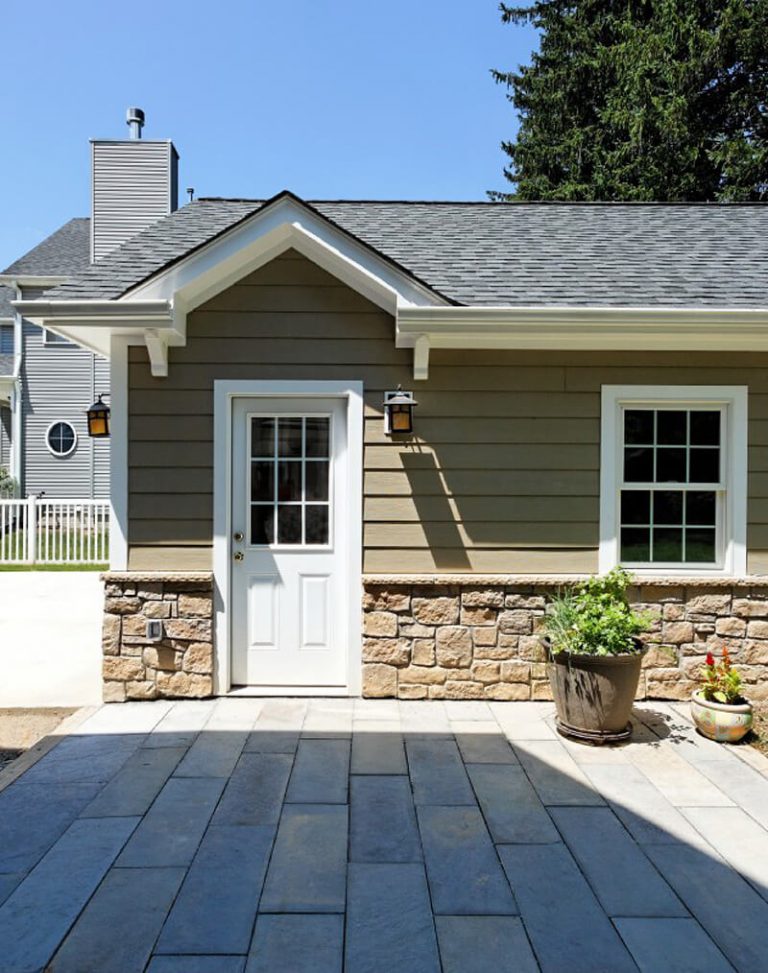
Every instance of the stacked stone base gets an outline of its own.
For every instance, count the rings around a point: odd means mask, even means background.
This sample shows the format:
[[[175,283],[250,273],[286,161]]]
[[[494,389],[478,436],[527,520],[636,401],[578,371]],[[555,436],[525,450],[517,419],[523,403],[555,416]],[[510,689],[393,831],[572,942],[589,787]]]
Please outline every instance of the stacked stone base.
[[[363,619],[363,696],[409,699],[543,700],[551,697],[541,636],[548,602],[556,590],[574,582],[572,578],[437,578],[424,579],[367,579],[364,588]],[[712,583],[664,580],[638,586],[630,592],[633,603],[651,614],[653,627],[644,637],[647,647],[637,698],[687,699],[700,680],[707,651],[719,654],[726,645],[744,681],[745,694],[754,702],[768,699],[768,578],[761,583],[727,581]]]
[[[212,577],[208,574],[143,575],[134,573],[110,573],[105,575],[105,610],[103,626],[103,663],[104,701],[111,702],[165,698],[201,698],[213,695],[213,594]],[[147,621],[161,621],[162,636],[158,641],[147,637]]]

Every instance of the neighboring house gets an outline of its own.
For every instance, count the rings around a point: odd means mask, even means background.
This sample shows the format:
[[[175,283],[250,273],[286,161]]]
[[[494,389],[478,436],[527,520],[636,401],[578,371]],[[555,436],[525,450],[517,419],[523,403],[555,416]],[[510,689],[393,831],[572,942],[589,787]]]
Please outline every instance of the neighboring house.
[[[754,698],[766,697],[768,662],[768,207],[757,205],[307,202],[287,192],[268,200],[201,199],[157,221],[72,280],[21,306],[25,316],[111,357],[112,421],[112,571],[107,580],[104,639],[106,699],[245,692],[502,699],[543,698],[548,692],[538,629],[548,593],[567,580],[623,563],[639,577],[635,598],[658,609],[640,692],[671,698],[686,695],[705,651],[729,641]],[[388,434],[383,418],[384,397],[401,386],[417,398],[412,434]]]

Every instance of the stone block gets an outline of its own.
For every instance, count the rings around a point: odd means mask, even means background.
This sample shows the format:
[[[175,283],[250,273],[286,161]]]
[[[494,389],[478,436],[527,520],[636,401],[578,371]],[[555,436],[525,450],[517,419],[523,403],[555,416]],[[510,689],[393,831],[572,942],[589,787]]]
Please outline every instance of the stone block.
[[[751,665],[764,665],[768,664],[768,640],[750,640],[745,641],[741,655],[741,660],[744,664]]]
[[[206,675],[178,672],[171,673],[160,671],[157,675],[157,687],[164,696],[168,696],[188,698],[203,698],[211,695],[213,690],[212,678]]]
[[[462,625],[483,626],[495,626],[497,617],[497,610],[492,607],[466,607],[462,606],[460,619]]]
[[[432,625],[454,625],[459,620],[459,596],[455,597],[431,597],[427,598],[413,597],[411,607],[415,620],[423,624]]]
[[[442,687],[432,687],[428,690],[427,686],[417,685],[399,685],[397,694],[400,699],[409,700],[417,700],[427,698],[428,692],[431,698],[436,698],[431,696],[431,688],[444,688]]]
[[[445,683],[447,676],[447,670],[436,667],[421,667],[412,665],[401,670],[399,676],[399,685],[401,686],[409,684],[428,685]]]
[[[126,698],[126,688],[124,682],[110,681],[104,681],[102,689],[102,698],[105,703],[116,702],[123,703]]]
[[[398,666],[404,666],[409,664],[411,655],[411,642],[405,639],[387,638],[363,638],[363,661]]]
[[[729,613],[731,606],[731,594],[702,594],[691,598],[687,601],[686,608],[686,613],[689,618],[694,614],[698,614],[725,615]],[[734,610],[736,603],[734,602]]]
[[[445,683],[446,699],[480,699],[484,698],[484,687],[483,683],[474,681],[462,681],[450,680]]]
[[[181,669],[181,655],[171,648],[163,647],[148,647],[143,650],[142,658],[145,665],[154,669],[159,669],[169,671],[175,671]]]
[[[678,603],[668,603],[663,605],[662,618],[666,621],[677,621],[685,619],[686,608],[684,604]]]
[[[672,644],[681,644],[685,642],[691,642],[694,636],[694,632],[692,623],[685,621],[667,622],[663,623],[662,636],[663,641]]]
[[[212,641],[212,631],[211,620],[207,618],[172,618],[165,623],[165,633],[168,638],[193,641]]]
[[[166,619],[171,617],[171,603],[163,601],[148,601],[142,606],[141,616],[147,619]]]
[[[506,634],[529,635],[532,631],[532,618],[529,611],[521,610],[505,610],[499,614],[498,619],[499,628],[501,633]]]
[[[528,684],[516,683],[499,683],[494,685],[486,686],[484,694],[486,699],[505,701],[518,701],[530,699],[530,687]]]
[[[501,679],[503,682],[516,683],[528,682],[531,675],[531,668],[529,662],[509,661],[501,663]]]
[[[476,645],[474,652],[474,658],[477,660],[490,660],[501,661],[508,660],[517,654],[517,647],[507,647],[500,644],[499,645],[483,646]]]
[[[531,699],[540,701],[545,700],[552,700],[553,698],[551,686],[548,679],[546,680],[533,680],[531,684]]]
[[[472,628],[472,636],[473,644],[477,647],[495,646],[498,638],[498,631],[496,627],[492,627]]]
[[[764,620],[750,620],[746,628],[747,629],[746,633],[749,639],[768,639],[768,621]],[[733,621],[742,621],[737,619],[733,619]]]
[[[740,599],[734,599],[733,606],[733,613],[739,617],[754,618],[764,618],[768,617],[768,601],[755,599],[744,598]]]
[[[411,598],[409,589],[404,587],[400,588],[372,588],[365,591],[363,598],[363,607],[365,611],[383,610],[397,612],[409,611]]]
[[[178,614],[182,617],[187,617],[191,616],[196,617],[208,618],[212,617],[213,611],[212,598],[209,596],[203,596],[183,594],[179,594],[178,601]]]
[[[102,670],[104,681],[125,681],[142,679],[144,675],[144,666],[141,659],[107,656],[102,661]]]
[[[743,637],[747,631],[747,624],[743,619],[730,616],[718,618],[716,622],[715,631],[717,635],[738,638]],[[768,633],[768,622],[754,621],[749,623],[750,626],[765,626],[764,630]],[[768,635],[756,636],[759,637],[768,637]]]
[[[520,636],[517,646],[517,655],[521,658],[533,662],[542,662],[546,661],[546,649],[540,636]]]
[[[398,620],[397,615],[391,612],[379,611],[365,613],[363,620],[363,631],[365,636],[392,637],[397,636],[398,628]]]
[[[399,616],[399,633],[402,638],[434,638],[435,630],[435,626],[428,626],[415,622],[411,619],[406,620],[406,616]]]
[[[519,608],[540,610],[543,611],[546,606],[546,598],[541,595],[537,595],[514,592],[506,593],[504,603],[506,608]]]
[[[469,628],[461,626],[447,625],[438,629],[436,635],[436,657],[439,665],[454,668],[468,666],[472,660],[472,643]]]
[[[381,664],[365,664],[363,668],[363,681],[362,692],[364,697],[371,698],[384,698],[396,696],[398,677],[397,669],[389,665]]]
[[[433,666],[436,660],[435,643],[434,639],[417,638],[413,640],[412,659],[412,664],[422,666]]]
[[[489,684],[498,683],[501,677],[500,672],[502,665],[498,662],[482,660],[474,662],[471,667],[471,671],[472,679],[487,685]]]
[[[461,599],[462,608],[478,607],[497,608],[503,607],[504,603],[504,592],[503,588],[471,588],[462,590]]]
[[[677,653],[675,649],[669,646],[657,645],[651,645],[642,660],[641,664],[644,669],[659,668],[663,668],[673,666],[677,664]]]
[[[429,694],[428,698],[431,700],[442,700],[446,698],[446,694],[445,685],[439,686],[429,686]]]
[[[125,693],[126,699],[133,700],[149,700],[157,698],[158,694],[157,688],[155,683],[150,681],[130,681],[125,684]]]
[[[135,597],[124,597],[105,598],[105,612],[112,614],[123,615],[135,614],[141,607],[141,601]]]
[[[136,593],[139,598],[146,601],[155,600],[162,600],[163,596],[163,581],[155,582],[143,582],[138,585]]]
[[[646,695],[651,698],[682,700],[688,699],[697,684],[678,668],[669,668],[667,669],[655,669],[646,671]]]
[[[202,674],[207,674],[212,672],[213,666],[213,647],[211,643],[203,642],[196,642],[190,644],[183,656],[182,667],[184,671]]]
[[[538,679],[543,679],[548,678],[548,663],[532,663],[530,666],[530,670],[531,678]]]
[[[120,650],[121,616],[106,613],[103,617],[102,628],[102,647],[104,655],[118,655]]]

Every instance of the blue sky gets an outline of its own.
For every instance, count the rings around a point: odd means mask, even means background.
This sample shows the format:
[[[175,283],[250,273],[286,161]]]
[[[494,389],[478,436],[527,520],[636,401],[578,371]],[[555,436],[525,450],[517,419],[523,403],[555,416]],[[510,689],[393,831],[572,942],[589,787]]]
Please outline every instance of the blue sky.
[[[0,223],[0,269],[27,250],[72,216],[89,214],[89,137],[126,138],[125,111],[130,104],[142,107],[147,114],[146,138],[172,138],[180,153],[180,189],[194,185],[197,195],[267,197],[286,187],[307,198],[483,199],[487,189],[503,187],[504,156],[498,143],[516,130],[514,112],[488,71],[527,62],[536,41],[533,29],[502,25],[496,0],[319,0],[132,0],[126,3],[97,0],[3,0],[3,79],[0,102],[5,137],[0,162],[3,208]]]

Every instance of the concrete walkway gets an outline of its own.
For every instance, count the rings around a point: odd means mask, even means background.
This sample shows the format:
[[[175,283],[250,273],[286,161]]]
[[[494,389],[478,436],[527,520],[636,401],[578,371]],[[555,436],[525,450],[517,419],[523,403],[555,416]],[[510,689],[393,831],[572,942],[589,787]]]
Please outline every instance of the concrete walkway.
[[[410,973],[638,973],[715,973],[766,969],[768,940],[768,763],[754,751],[721,747],[697,736],[681,713],[667,704],[640,704],[634,740],[619,748],[590,748],[565,741],[553,732],[551,704],[229,699],[208,702],[140,703],[102,708],[0,794],[0,968],[5,973],[46,970],[62,973]]]

